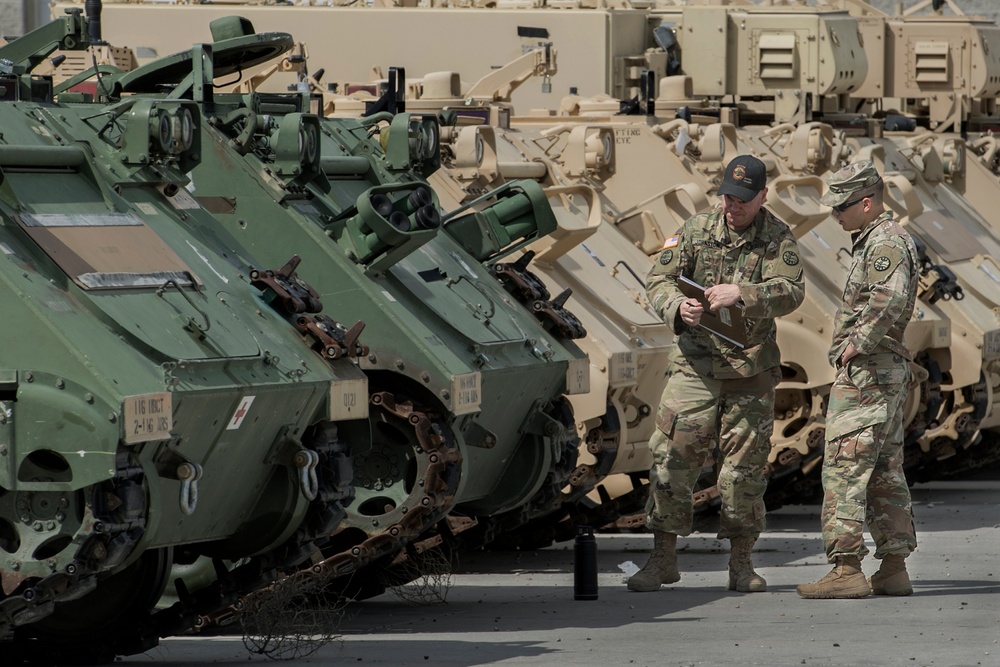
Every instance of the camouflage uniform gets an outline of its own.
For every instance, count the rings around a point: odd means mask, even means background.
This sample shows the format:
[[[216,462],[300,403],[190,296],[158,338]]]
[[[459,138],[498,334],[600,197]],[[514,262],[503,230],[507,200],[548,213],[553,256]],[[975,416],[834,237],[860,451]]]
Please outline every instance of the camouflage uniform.
[[[796,309],[805,295],[798,246],[788,227],[762,206],[750,227],[740,232],[730,229],[721,209],[690,218],[675,237],[669,238],[647,279],[647,293],[653,305],[677,336],[650,446],[653,455],[646,523],[651,530],[690,535],[693,517],[692,490],[704,466],[710,462],[716,441],[724,457],[717,479],[722,505],[719,537],[756,536],[764,529],[763,495],[766,488],[765,470],[773,425],[775,388],[781,376],[774,318]],[[681,274],[706,288],[720,284],[739,284],[748,344],[742,349],[699,327],[687,327],[680,318],[679,307],[685,299],[676,282]]]
[[[914,310],[918,277],[917,251],[909,234],[886,211],[853,237],[853,258],[840,309],[836,316],[830,362],[839,369],[831,390],[826,421],[826,444],[823,469],[824,500],[822,514],[825,551],[831,563],[838,556],[865,556],[868,552],[864,544],[863,530],[866,520],[876,545],[876,559],[891,555],[908,555],[916,546],[908,487],[902,470],[903,442],[902,410],[906,395],[911,355],[903,343],[903,332]],[[860,354],[840,368],[840,357],[851,342]]]

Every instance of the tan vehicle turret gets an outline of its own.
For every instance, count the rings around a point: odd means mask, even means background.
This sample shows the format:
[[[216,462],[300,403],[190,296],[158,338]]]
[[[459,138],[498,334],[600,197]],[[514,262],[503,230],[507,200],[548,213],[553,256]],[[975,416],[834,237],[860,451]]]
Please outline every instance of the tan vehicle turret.
[[[692,4],[674,8],[658,8],[649,14],[654,33],[670,36],[659,40],[668,55],[693,82],[693,94],[699,98],[736,100],[744,113],[763,113],[780,122],[812,120],[813,111],[826,99],[844,98],[864,82],[868,69],[857,21],[844,10],[818,10],[814,7],[771,7],[716,5],[702,6]]]
[[[1000,28],[992,21],[976,16],[935,14],[893,16],[885,14],[858,0],[851,0],[848,7],[858,24],[869,63],[868,72],[863,84],[852,92],[852,98],[869,101],[859,109],[868,113],[895,111],[922,119],[930,129],[937,131],[957,131],[963,126],[975,126],[996,118],[996,97],[1000,92]]]

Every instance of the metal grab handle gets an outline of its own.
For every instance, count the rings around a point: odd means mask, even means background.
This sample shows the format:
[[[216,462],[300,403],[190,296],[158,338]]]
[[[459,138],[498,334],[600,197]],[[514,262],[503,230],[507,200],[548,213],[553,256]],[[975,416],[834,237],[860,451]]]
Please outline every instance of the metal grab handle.
[[[223,129],[227,129],[239,121],[245,121],[244,126],[237,136],[229,139],[228,144],[241,155],[245,155],[252,147],[251,143],[258,126],[257,115],[254,111],[247,109],[237,109],[221,118],[213,117],[211,123]]]
[[[294,459],[294,463],[299,470],[299,474],[302,494],[309,501],[315,500],[318,494],[319,488],[318,477],[316,471],[320,458],[318,453],[311,450],[303,449],[296,453]]]
[[[611,268],[611,276],[617,276],[619,266],[623,266],[627,271],[637,282],[640,288],[645,289],[645,282],[631,266],[624,260],[620,260]]]
[[[467,282],[482,295],[490,307],[488,313],[484,313],[485,317],[491,320],[495,316],[496,310],[496,305],[487,287],[479,281],[470,279],[464,275],[459,275],[459,277],[454,279],[449,279],[446,284],[449,287],[457,284],[463,280]]]
[[[202,475],[203,470],[199,464],[193,463],[183,463],[177,467],[177,477],[181,482],[179,503],[181,512],[188,516],[192,515],[195,510],[198,503],[198,481]]]
[[[210,328],[210,320],[207,314],[196,305],[173,278],[167,280],[157,289],[156,294],[162,298],[167,286],[172,284],[193,309],[204,319],[205,325],[204,327],[199,326],[194,320],[194,318],[189,317],[188,320],[191,325],[204,333],[208,332]]]

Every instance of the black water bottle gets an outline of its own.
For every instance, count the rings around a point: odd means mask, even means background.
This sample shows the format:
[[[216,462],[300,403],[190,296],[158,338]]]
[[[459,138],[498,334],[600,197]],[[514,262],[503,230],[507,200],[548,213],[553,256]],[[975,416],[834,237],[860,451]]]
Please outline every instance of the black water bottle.
[[[580,526],[577,530],[574,547],[574,599],[579,600],[598,600],[597,557],[597,544],[591,526]]]

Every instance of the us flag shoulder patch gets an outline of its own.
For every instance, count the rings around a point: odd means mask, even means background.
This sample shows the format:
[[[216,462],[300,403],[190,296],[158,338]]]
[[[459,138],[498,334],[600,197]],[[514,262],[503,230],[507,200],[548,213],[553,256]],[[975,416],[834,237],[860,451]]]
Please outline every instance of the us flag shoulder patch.
[[[663,249],[667,249],[675,247],[679,244],[679,235],[674,235],[667,238],[663,245]]]

